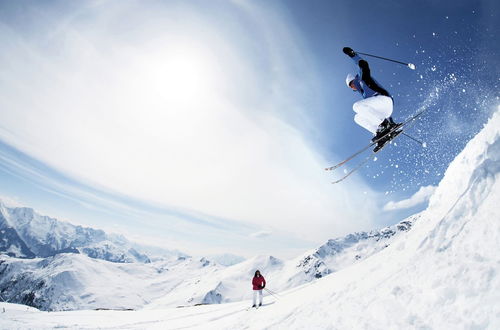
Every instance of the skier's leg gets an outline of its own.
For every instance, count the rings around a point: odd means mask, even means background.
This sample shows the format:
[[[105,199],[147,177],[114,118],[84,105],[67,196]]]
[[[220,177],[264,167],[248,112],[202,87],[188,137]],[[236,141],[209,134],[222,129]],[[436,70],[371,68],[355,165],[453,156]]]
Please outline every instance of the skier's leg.
[[[353,104],[353,110],[357,113],[363,115],[369,113],[374,117],[378,118],[381,121],[391,116],[393,110],[393,106],[392,99],[389,97],[380,95],[378,96],[370,97],[366,99],[361,100]]]
[[[359,101],[353,104],[353,109],[357,114],[355,117],[355,122],[366,129],[375,134],[380,123],[384,122],[384,119],[390,117],[393,108],[392,103],[392,99],[386,96],[376,96],[365,99]]]
[[[260,307],[263,303],[263,290],[261,290],[263,289],[259,290],[259,298],[260,304],[259,302]]]
[[[376,117],[382,120],[388,118],[392,115],[393,109],[393,102],[391,98],[387,96],[379,95],[372,97],[368,98],[366,105],[371,108],[371,113]]]
[[[253,306],[256,306],[257,294],[257,290],[253,290]]]
[[[383,119],[379,120],[378,116],[374,116],[372,113],[373,111],[370,105],[370,98],[358,101],[353,104],[353,109],[356,114],[353,120],[359,125],[374,134],[376,133],[378,126]]]
[[[362,114],[356,114],[354,118],[354,121],[359,125],[374,134],[376,134],[379,125],[378,118],[374,118],[369,114],[360,115]]]

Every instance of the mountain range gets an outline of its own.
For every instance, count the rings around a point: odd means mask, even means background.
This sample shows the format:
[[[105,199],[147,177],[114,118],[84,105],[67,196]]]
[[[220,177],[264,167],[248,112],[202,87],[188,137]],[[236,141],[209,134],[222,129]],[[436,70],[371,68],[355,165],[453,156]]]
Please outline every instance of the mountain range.
[[[32,306],[43,310],[110,309],[137,309],[148,305],[169,307],[232,302],[248,299],[251,292],[248,284],[255,270],[260,269],[271,284],[274,290],[282,290],[313,281],[360,261],[389,246],[394,239],[410,230],[418,216],[411,217],[394,226],[368,232],[361,232],[330,240],[323,245],[291,260],[284,261],[272,256],[257,256],[234,265],[227,266],[204,257],[195,258],[181,253],[176,253],[152,257],[132,247],[132,243],[122,236],[106,233],[102,230],[82,227],[41,215],[30,208],[20,207],[8,207],[0,201],[0,295],[3,299]]]

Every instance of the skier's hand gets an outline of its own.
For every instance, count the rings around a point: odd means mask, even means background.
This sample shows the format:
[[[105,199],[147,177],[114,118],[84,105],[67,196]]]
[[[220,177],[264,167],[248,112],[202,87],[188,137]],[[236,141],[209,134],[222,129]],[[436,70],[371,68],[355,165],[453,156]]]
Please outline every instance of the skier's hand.
[[[357,54],[349,47],[344,47],[343,50],[344,53],[350,57],[353,57]]]

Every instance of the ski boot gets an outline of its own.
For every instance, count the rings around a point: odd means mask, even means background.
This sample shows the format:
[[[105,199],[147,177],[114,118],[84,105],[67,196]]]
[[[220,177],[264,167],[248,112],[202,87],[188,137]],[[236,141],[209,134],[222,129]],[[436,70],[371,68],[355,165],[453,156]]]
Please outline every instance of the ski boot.
[[[380,139],[390,132],[398,129],[402,124],[403,123],[397,123],[391,118],[393,117],[388,117],[380,124],[376,132],[376,135],[371,139],[372,143]]]
[[[403,131],[398,128],[402,126],[402,123],[397,123],[390,117],[385,119],[380,125],[374,138],[372,138],[372,142],[377,141],[377,146],[372,150],[376,153],[385,146],[385,144],[389,142]]]

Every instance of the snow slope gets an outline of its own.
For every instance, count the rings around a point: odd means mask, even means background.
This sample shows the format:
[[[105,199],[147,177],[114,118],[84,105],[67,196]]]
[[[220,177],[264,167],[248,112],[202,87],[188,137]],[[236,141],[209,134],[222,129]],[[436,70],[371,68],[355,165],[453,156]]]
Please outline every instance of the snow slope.
[[[31,327],[42,324],[48,327],[74,326],[143,329],[173,329],[182,328],[205,329],[419,329],[500,329],[500,257],[497,252],[500,242],[500,112],[496,112],[483,129],[452,162],[431,199],[428,207],[410,231],[404,232],[388,246],[367,258],[310,283],[280,293],[279,299],[266,297],[267,305],[259,310],[246,311],[247,302],[173,309],[156,309],[131,312],[91,311],[52,313],[19,310],[18,306],[0,304],[6,311],[0,321],[2,327]]]

